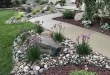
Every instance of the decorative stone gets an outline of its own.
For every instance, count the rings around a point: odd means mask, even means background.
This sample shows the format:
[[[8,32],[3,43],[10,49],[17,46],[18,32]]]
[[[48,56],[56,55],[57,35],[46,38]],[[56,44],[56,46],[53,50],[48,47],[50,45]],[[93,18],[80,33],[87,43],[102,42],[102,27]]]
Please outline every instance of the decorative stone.
[[[35,70],[38,71],[40,70],[40,66],[35,66]]]
[[[27,66],[25,66],[23,70],[24,72],[28,72],[29,71],[29,67]]]
[[[41,68],[39,71],[39,73],[42,73],[44,70],[44,68]]]
[[[74,20],[78,21],[82,19],[84,14],[84,12],[83,12],[76,14],[74,18]]]

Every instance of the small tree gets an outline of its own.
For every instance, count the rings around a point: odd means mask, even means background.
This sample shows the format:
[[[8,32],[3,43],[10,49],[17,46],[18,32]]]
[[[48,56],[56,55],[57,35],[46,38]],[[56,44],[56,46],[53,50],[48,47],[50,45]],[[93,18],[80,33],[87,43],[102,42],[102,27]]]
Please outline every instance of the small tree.
[[[11,4],[11,0],[0,0],[0,8],[3,7],[9,7]]]

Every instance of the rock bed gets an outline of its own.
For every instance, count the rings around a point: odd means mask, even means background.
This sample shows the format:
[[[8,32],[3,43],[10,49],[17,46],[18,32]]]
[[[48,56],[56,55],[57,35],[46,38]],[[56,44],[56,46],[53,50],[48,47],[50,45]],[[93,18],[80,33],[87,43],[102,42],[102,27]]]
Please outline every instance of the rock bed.
[[[85,63],[85,58],[83,57],[79,58],[79,55],[76,53],[75,44],[72,40],[68,39],[67,38],[64,42],[60,43],[64,48],[60,54],[58,55],[60,56],[54,57],[53,57],[47,54],[43,54],[42,57],[43,58],[39,61],[34,63],[35,64],[27,63],[25,62],[26,58],[25,60],[25,55],[27,47],[28,46],[24,43],[21,47],[18,45],[18,43],[21,39],[18,37],[17,37],[15,42],[14,40],[13,51],[13,59],[15,64],[14,65],[13,72],[12,70],[11,74],[18,75],[28,75],[28,74],[32,75],[36,74],[34,75],[38,75],[38,73],[41,73],[46,70],[48,72],[51,70],[47,70],[47,69],[51,67],[62,66],[73,64],[79,65],[80,64],[84,64],[86,63],[88,65],[96,66],[105,68],[110,69],[110,59],[109,59],[105,56],[103,56],[103,55],[96,52],[92,52],[90,55],[86,56],[86,61]],[[33,36],[36,34],[33,34],[33,31],[29,31],[30,35]],[[103,68],[101,71],[103,70],[105,71]],[[90,69],[89,66],[88,69]],[[51,75],[53,74],[48,74]],[[57,75],[59,74],[54,74]],[[63,74],[66,75],[68,74]],[[105,75],[107,75],[106,73]],[[107,71],[108,73],[108,70]]]
[[[42,16],[50,14],[53,14],[50,12],[46,12],[44,13],[39,13],[35,15],[31,14],[33,13],[28,13],[23,16],[20,20],[18,20],[14,17],[9,18],[11,19],[6,20],[6,22],[4,23],[8,24],[12,24],[16,23],[14,24],[18,23],[29,22],[27,21],[33,18]]]
[[[26,13],[25,11],[25,15],[22,15],[24,16],[20,19],[19,20],[14,17],[12,17],[4,22],[7,24],[15,24],[13,23],[17,24],[16,23],[29,22],[27,21],[33,18],[42,16],[54,13],[57,13],[58,11],[55,7],[54,5],[48,5],[50,4],[46,5],[36,14],[35,15],[31,13]],[[48,7],[50,7],[54,10],[52,12],[48,10]],[[39,7],[41,6],[36,6]],[[32,8],[32,7],[31,6],[31,8]],[[34,6],[34,8],[35,8],[35,7]]]

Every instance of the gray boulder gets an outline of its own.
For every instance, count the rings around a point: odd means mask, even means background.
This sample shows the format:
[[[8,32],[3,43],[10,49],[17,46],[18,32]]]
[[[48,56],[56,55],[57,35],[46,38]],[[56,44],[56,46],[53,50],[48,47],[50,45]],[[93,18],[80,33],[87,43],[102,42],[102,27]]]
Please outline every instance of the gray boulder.
[[[76,14],[74,18],[74,20],[78,21],[82,19],[84,14],[84,12],[83,12]]]

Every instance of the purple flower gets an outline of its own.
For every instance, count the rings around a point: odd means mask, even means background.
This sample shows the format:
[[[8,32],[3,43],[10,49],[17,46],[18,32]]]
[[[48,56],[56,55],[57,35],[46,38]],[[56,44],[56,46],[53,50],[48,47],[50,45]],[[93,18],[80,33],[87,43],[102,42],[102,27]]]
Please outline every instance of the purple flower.
[[[90,35],[87,35],[86,38],[89,39],[90,39]]]

